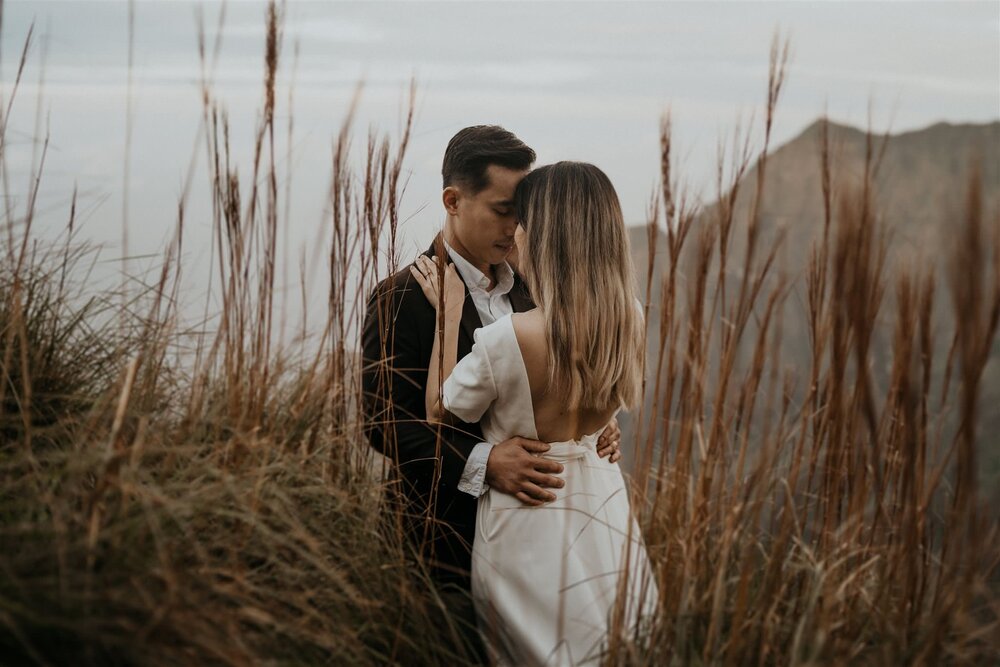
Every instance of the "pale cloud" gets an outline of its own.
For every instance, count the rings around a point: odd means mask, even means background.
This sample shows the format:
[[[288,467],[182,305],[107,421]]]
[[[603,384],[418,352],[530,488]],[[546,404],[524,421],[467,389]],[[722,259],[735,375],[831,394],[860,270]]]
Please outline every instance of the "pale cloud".
[[[294,18],[283,23],[284,34],[289,37],[309,39],[314,45],[324,42],[354,45],[383,43],[386,38],[385,32],[373,23],[347,19],[298,19]],[[263,39],[265,35],[265,27],[262,20],[232,25],[226,25],[223,31],[224,37],[256,38]]]
[[[858,69],[838,67],[826,67],[814,65],[793,65],[790,70],[794,76],[808,77],[832,82],[857,83],[889,91],[900,89],[920,89],[941,93],[953,93],[965,95],[982,96],[992,99],[996,99],[1000,90],[1000,83],[979,77],[947,76],[934,74],[903,72],[896,70],[877,70],[867,69],[859,74]]]

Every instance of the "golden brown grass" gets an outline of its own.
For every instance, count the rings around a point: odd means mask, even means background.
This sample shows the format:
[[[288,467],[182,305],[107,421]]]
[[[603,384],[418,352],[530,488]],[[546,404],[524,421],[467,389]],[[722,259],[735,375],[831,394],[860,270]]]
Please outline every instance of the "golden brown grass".
[[[662,614],[647,646],[612,660],[653,664],[983,664],[997,660],[997,516],[983,505],[976,481],[977,438],[993,438],[976,432],[978,384],[996,337],[1000,300],[1000,219],[985,217],[975,170],[970,173],[959,240],[950,252],[952,309],[945,332],[932,329],[935,287],[932,260],[886,273],[886,243],[871,191],[883,147],[869,134],[865,172],[859,190],[836,192],[831,182],[831,148],[825,131],[817,151],[823,177],[816,190],[826,212],[824,233],[812,249],[802,281],[812,362],[808,367],[788,367],[782,358],[781,311],[796,280],[774,265],[777,246],[758,247],[757,203],[763,191],[772,116],[784,80],[786,51],[774,43],[762,149],[756,160],[756,182],[740,181],[750,165],[750,150],[737,132],[731,181],[724,185],[720,168],[718,205],[705,213],[675,204],[669,119],[662,128],[663,193],[650,214],[650,251],[661,226],[667,227],[666,257],[650,256],[646,292],[660,279],[659,302],[647,307],[657,321],[651,329],[652,408],[644,414],[639,487],[650,495],[644,512],[647,543],[658,566]],[[879,388],[872,376],[873,350],[887,291],[893,293],[890,382]],[[757,187],[747,220],[732,219],[739,187]],[[950,336],[949,359],[934,358],[936,335]]]
[[[231,158],[227,116],[203,73],[204,128],[213,190],[213,274],[223,307],[207,314],[193,346],[178,306],[186,199],[179,201],[175,240],[166,248],[157,279],[141,294],[122,295],[69,289],[96,252],[74,240],[72,211],[65,239],[44,243],[31,236],[32,209],[5,212],[0,303],[0,662],[16,664],[466,664],[471,659],[457,626],[472,619],[451,619],[383,497],[382,464],[363,439],[357,343],[364,298],[376,279],[405,260],[396,248],[401,170],[413,115],[396,143],[370,134],[359,171],[352,169],[350,115],[334,144],[327,222],[330,226],[328,311],[315,341],[275,347],[273,294],[282,204],[275,158],[275,79],[280,53],[280,11],[269,12],[263,109],[249,177],[241,179]],[[666,233],[668,253],[651,259],[646,284],[660,283],[658,302],[646,305],[651,338],[649,400],[634,450],[638,471],[635,500],[658,576],[661,615],[634,641],[613,643],[607,663],[645,665],[983,664],[997,659],[997,519],[976,487],[976,428],[979,382],[994,340],[1000,311],[1000,222],[984,211],[973,171],[948,280],[953,304],[934,303],[936,273],[918,264],[889,276],[885,266],[885,242],[869,188],[878,165],[878,144],[870,137],[868,168],[859,190],[838,192],[830,181],[830,142],[817,146],[824,176],[816,188],[827,212],[823,238],[813,249],[804,277],[778,272],[775,247],[758,247],[759,220],[734,217],[737,188],[764,186],[741,181],[751,162],[749,140],[736,137],[728,182],[719,176],[719,205],[703,213],[677,191],[669,122],[662,131],[662,189],[650,206],[650,248]],[[790,368],[782,361],[782,308],[796,286],[807,294],[811,365]],[[889,294],[893,305],[890,383],[880,387],[870,373],[872,341]],[[757,175],[765,178],[771,124],[784,79],[786,51],[774,48]],[[933,312],[951,306],[950,329],[931,329]],[[953,351],[946,359],[934,358],[935,338],[944,335]]]

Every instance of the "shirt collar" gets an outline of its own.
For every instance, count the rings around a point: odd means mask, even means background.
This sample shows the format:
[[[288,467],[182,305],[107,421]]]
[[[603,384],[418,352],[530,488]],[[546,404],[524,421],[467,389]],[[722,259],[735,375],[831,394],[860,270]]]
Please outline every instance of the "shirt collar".
[[[490,279],[485,274],[454,250],[447,242],[443,241],[446,249],[458,272],[470,290],[475,288],[486,292]],[[512,289],[514,282],[514,275],[513,270],[505,260],[504,262],[495,266],[497,279],[497,283],[491,293],[506,294]]]

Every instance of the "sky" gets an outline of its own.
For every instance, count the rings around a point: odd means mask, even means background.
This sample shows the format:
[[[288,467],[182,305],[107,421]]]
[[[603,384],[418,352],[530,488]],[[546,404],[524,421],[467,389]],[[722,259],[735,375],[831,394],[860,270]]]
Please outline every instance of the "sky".
[[[322,246],[332,147],[358,81],[365,82],[356,122],[355,149],[363,145],[368,127],[397,136],[411,78],[418,84],[414,134],[405,164],[407,186],[402,202],[402,255],[414,254],[425,247],[444,221],[440,203],[440,161],[447,142],[462,126],[501,123],[537,150],[540,165],[566,158],[591,162],[605,170],[617,188],[628,223],[642,223],[658,176],[658,133],[661,114],[671,110],[679,174],[692,191],[710,200],[718,144],[741,122],[759,129],[765,95],[770,45],[776,31],[790,39],[791,61],[774,128],[775,144],[790,140],[826,111],[835,121],[902,132],[940,122],[986,122],[1000,118],[1000,2],[722,2],[599,3],[511,2],[287,2],[278,86],[279,172],[292,183],[285,253],[291,258]],[[213,40],[223,4],[216,2],[135,2],[132,95],[128,96],[128,2],[109,1],[6,1],[3,5],[0,72],[4,109],[9,102],[24,39],[35,24],[28,62],[7,123],[7,191],[23,211],[40,145],[33,137],[50,136],[34,232],[52,236],[65,225],[72,188],[78,188],[83,236],[106,246],[109,257],[120,255],[123,218],[128,220],[129,256],[159,252],[173,231],[178,199],[190,172],[193,185],[189,207],[189,262],[204,262],[210,227],[203,148],[198,142],[201,113],[197,40],[199,15]],[[216,94],[228,111],[240,168],[245,174],[261,109],[265,2],[227,2],[215,75]],[[290,149],[285,131],[290,113],[294,121]],[[127,118],[132,138],[126,161]]]

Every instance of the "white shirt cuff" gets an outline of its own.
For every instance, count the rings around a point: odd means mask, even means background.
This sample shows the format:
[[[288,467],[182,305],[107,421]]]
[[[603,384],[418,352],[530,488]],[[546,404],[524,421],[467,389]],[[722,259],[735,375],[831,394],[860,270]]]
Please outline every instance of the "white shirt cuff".
[[[457,487],[458,490],[478,498],[490,488],[485,480],[488,459],[494,444],[482,442],[476,445],[470,454]]]

